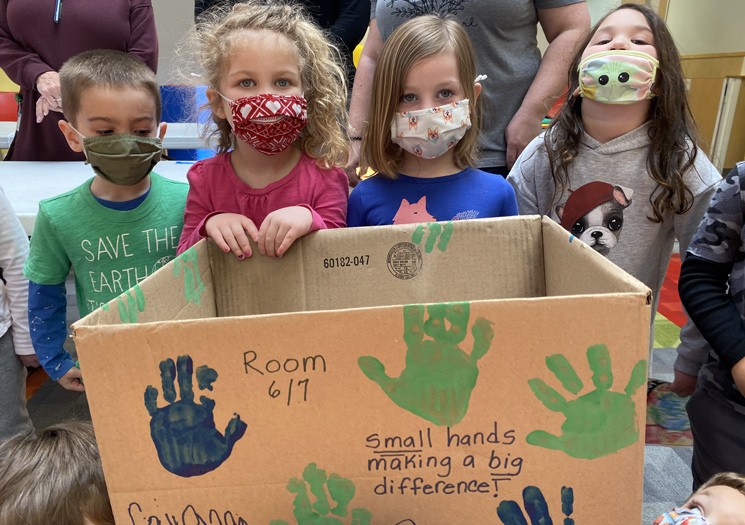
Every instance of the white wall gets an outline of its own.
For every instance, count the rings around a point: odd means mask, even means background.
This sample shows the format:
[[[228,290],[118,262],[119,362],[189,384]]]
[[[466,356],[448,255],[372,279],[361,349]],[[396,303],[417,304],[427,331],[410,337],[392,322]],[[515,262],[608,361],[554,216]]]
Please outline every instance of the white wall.
[[[172,59],[177,42],[183,37],[193,25],[194,4],[193,0],[153,0],[153,5],[159,42],[159,60],[157,77],[160,84],[171,84],[178,83],[177,77],[172,69]]]
[[[745,21],[745,0],[668,0],[667,23],[675,39],[681,54],[685,55],[700,54],[745,52],[745,39],[743,35],[743,25]]]

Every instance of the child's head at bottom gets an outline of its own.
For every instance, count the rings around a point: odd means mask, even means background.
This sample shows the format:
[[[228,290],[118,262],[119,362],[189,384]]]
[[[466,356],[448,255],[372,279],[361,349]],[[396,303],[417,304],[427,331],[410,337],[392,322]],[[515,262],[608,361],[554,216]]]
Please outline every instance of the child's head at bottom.
[[[745,524],[745,475],[732,472],[723,472],[715,475],[706,482],[695,492],[688,499],[682,507],[664,514],[655,521],[655,525],[740,525]]]
[[[165,124],[161,124],[161,99],[159,87],[154,72],[141,61],[124,52],[109,50],[94,50],[78,54],[67,61],[60,70],[60,83],[63,109],[66,120],[60,121],[60,129],[64,134],[71,149],[77,152],[84,152],[97,175],[114,184],[126,186],[134,185],[146,177],[161,155],[161,139],[165,131]]]
[[[113,525],[114,521],[93,428],[90,423],[76,422],[51,426],[40,433],[12,438],[0,446],[0,523],[7,525],[48,524],[67,525]]]

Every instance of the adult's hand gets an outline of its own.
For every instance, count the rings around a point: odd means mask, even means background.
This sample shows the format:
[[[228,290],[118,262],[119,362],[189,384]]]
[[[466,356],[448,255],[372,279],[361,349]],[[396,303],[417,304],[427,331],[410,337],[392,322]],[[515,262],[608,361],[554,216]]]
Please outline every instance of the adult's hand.
[[[681,397],[688,397],[694,393],[697,382],[697,376],[685,373],[675,369],[674,372],[674,380],[669,386],[669,390]]]
[[[25,367],[29,367],[36,368],[40,366],[37,355],[35,354],[25,354],[21,355],[18,355],[18,357],[21,362]]]
[[[351,143],[351,150],[349,160],[345,170],[351,187],[355,187],[360,181],[360,179],[357,170],[359,166],[360,156],[361,141],[357,140],[353,140]]]
[[[506,156],[507,166],[511,168],[521,153],[525,148],[541,131],[541,123],[544,115],[539,114],[533,114],[529,111],[521,108],[514,116],[505,130],[505,138],[507,147]]]
[[[37,77],[36,86],[37,91],[40,93],[40,97],[37,101],[36,110],[37,123],[41,122],[50,110],[53,111],[62,112],[62,103],[59,76],[57,72],[52,71],[41,74]]]

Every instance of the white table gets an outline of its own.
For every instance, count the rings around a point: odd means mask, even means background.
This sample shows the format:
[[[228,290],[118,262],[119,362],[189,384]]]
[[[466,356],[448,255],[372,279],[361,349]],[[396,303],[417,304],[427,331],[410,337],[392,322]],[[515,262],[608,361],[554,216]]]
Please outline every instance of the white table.
[[[199,126],[195,123],[168,123],[166,134],[163,141],[163,147],[166,149],[193,149],[208,148],[199,136]],[[16,122],[0,122],[0,149],[7,149],[12,141],[16,130]]]
[[[81,162],[14,162],[0,162],[0,186],[20,219],[23,226],[29,236],[32,232],[40,200],[55,196],[75,188],[95,175],[91,167]],[[156,165],[154,171],[166,178],[186,182],[186,173],[193,162],[181,161],[162,161]]]

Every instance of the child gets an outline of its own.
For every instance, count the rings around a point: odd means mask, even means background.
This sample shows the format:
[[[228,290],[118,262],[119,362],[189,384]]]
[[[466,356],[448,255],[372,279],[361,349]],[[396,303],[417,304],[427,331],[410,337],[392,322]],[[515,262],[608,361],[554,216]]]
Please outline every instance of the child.
[[[713,349],[702,369],[696,390],[687,405],[694,441],[692,468],[695,488],[716,471],[729,470],[745,474],[745,325],[745,267],[743,227],[745,223],[745,163],[739,163],[728,175],[717,190],[695,236],[688,248],[688,255],[682,267],[679,283],[681,299],[694,322]]]
[[[7,525],[48,524],[81,525],[115,525],[93,429],[91,423],[75,422],[56,425],[48,428],[38,435],[17,436],[0,447],[0,523]]]
[[[152,71],[140,61],[123,52],[99,50],[79,54],[66,62],[60,72],[65,118],[59,124],[71,149],[84,152],[96,176],[73,190],[40,203],[24,273],[29,280],[29,320],[34,348],[45,371],[67,389],[82,391],[81,373],[63,347],[67,335],[66,320],[65,280],[72,266],[74,271],[78,305],[81,315],[86,315],[134,286],[175,256],[188,186],[150,173],[161,156],[161,142],[166,125],[160,122],[161,104],[158,84]]]
[[[20,433],[31,433],[33,427],[27,411],[25,394],[26,366],[39,366],[30,338],[27,313],[28,303],[28,281],[23,275],[22,271],[28,252],[28,238],[2,190],[0,188],[0,387],[3,406],[0,412],[0,444],[10,437]]]
[[[296,239],[312,231],[345,226],[348,185],[346,174],[338,167],[346,162],[348,144],[341,130],[346,126],[346,102],[345,73],[335,60],[339,55],[320,29],[296,6],[248,2],[238,4],[222,17],[218,11],[215,19],[200,23],[192,38],[204,75],[199,80],[209,86],[206,92],[219,146],[217,157],[194,163],[188,175],[190,185],[179,248],[180,253],[204,237],[210,237],[226,252],[231,251],[240,259],[252,256],[246,232],[258,245],[259,252],[273,258],[282,256]]]
[[[602,19],[579,47],[569,71],[569,97],[546,133],[533,140],[521,155],[507,178],[514,186],[521,214],[547,214],[575,236],[653,289],[655,311],[675,238],[683,255],[721,176],[695,144],[692,121],[678,55],[673,39],[661,18],[651,9],[639,4],[623,4]],[[705,343],[690,321],[682,330],[672,389],[679,395],[690,395],[696,382],[696,375],[707,350]]]
[[[518,214],[514,192],[502,177],[474,169],[481,114],[479,100],[481,85],[475,81],[477,75],[473,48],[465,30],[457,20],[425,15],[408,21],[395,30],[384,44],[374,74],[368,124],[362,137],[361,174],[372,168],[376,175],[359,183],[350,196],[348,226],[385,225],[507,216]]]
[[[682,508],[677,508],[660,516],[652,525],[742,525],[745,521],[745,476],[731,472],[721,472],[712,477],[690,496]]]

